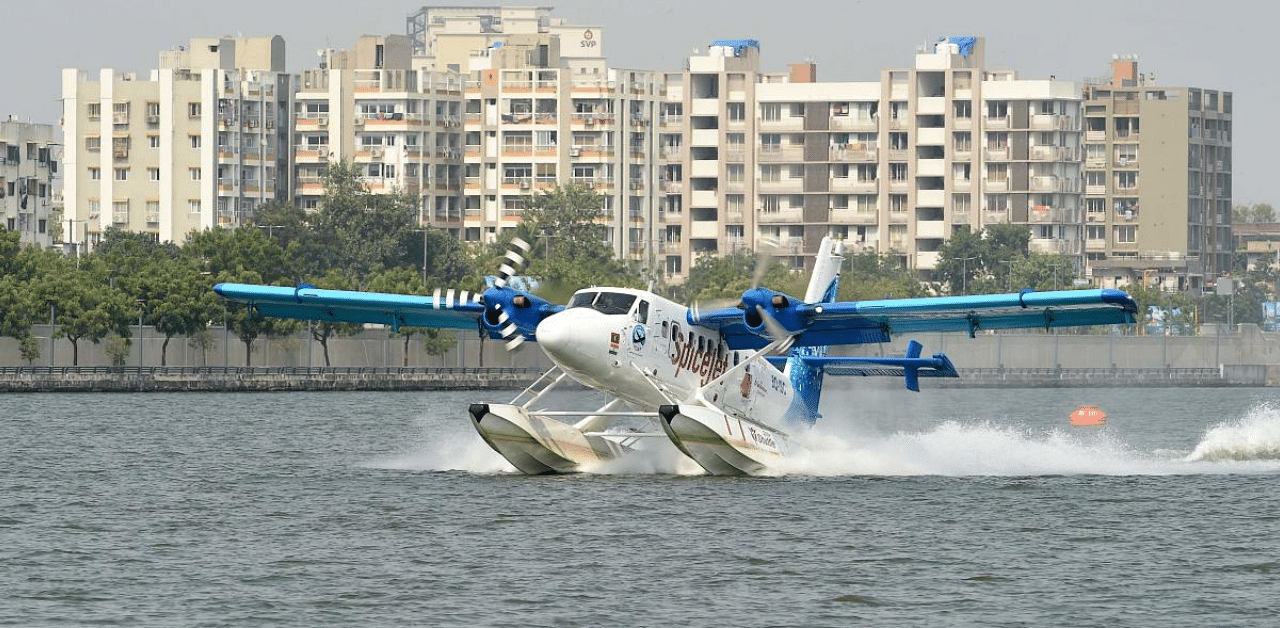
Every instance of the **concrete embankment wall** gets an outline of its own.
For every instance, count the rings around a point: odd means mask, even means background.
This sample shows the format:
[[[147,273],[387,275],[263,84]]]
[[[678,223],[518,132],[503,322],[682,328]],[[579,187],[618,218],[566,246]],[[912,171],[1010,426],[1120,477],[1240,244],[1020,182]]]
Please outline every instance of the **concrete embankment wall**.
[[[522,389],[538,378],[542,371],[534,368],[401,368],[312,369],[281,368],[81,367],[0,367],[0,392],[188,392],[325,391],[375,390],[380,391]]]
[[[1263,333],[1254,325],[1239,325],[1237,330],[1200,336],[1127,336],[1120,333],[1087,335],[1067,333],[1020,332],[980,333],[973,339],[964,334],[919,334],[899,337],[890,343],[841,347],[832,353],[847,355],[902,355],[912,337],[923,343],[925,354],[946,353],[961,373],[961,380],[940,385],[1280,385],[1280,334]],[[278,390],[283,389],[389,389],[452,385],[447,380],[418,375],[383,373],[341,374],[335,369],[322,377],[298,373],[325,364],[322,345],[307,338],[304,331],[292,337],[256,340],[248,357],[255,368],[294,369],[293,373],[237,371],[236,375],[190,374],[167,380],[171,375],[129,380],[122,371],[110,376],[99,374],[62,375],[59,380],[86,378],[104,380],[103,386],[154,386],[158,389]],[[330,363],[337,369],[397,369],[406,363],[415,369],[525,368],[543,371],[552,365],[533,342],[508,353],[500,341],[480,341],[474,332],[456,332],[456,346],[442,355],[428,355],[418,337],[411,338],[407,351],[403,339],[375,329],[350,337],[329,340]],[[172,339],[165,360],[170,367],[240,368],[247,362],[244,343],[215,331],[212,345],[201,350],[184,338]],[[47,325],[33,328],[41,354],[31,365],[64,367],[72,365],[72,347],[65,338],[49,342]],[[150,368],[160,365],[163,339],[146,326],[125,362],[131,368]],[[79,366],[106,367],[111,364],[100,346],[82,340],[79,345]],[[24,365],[15,340],[0,337],[0,368]],[[487,386],[485,381],[471,381],[468,387]]]

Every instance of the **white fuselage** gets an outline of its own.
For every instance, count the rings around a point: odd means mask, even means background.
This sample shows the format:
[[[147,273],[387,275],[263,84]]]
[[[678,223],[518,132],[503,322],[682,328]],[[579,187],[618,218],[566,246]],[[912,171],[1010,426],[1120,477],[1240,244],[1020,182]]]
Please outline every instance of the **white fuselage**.
[[[722,409],[726,414],[770,424],[782,419],[794,395],[790,382],[783,373],[749,351],[730,351],[716,332],[687,323],[687,308],[647,291],[612,288],[579,290],[564,311],[545,319],[537,328],[538,343],[549,358],[579,383],[614,395],[644,409],[670,403],[708,402]]]

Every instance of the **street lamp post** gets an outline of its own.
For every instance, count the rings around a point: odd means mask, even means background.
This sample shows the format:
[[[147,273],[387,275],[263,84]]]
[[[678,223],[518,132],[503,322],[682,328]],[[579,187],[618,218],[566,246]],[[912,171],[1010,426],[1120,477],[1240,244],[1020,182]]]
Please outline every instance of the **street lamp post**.
[[[146,301],[140,298],[137,302],[139,307],[138,326],[139,333],[138,334],[138,349],[139,353],[138,358],[138,365],[140,369],[143,365],[143,319],[146,305]]]
[[[51,313],[49,334],[50,346],[50,367],[56,366],[55,356],[56,346],[55,334],[56,312],[56,304],[50,301],[50,307]]]
[[[967,262],[970,261],[979,259],[978,255],[970,257],[958,258],[962,263],[962,293],[967,294]]]
[[[424,228],[422,229],[415,229],[414,232],[421,232],[423,236],[422,275],[422,280],[424,288],[427,286],[427,251],[428,229]]]

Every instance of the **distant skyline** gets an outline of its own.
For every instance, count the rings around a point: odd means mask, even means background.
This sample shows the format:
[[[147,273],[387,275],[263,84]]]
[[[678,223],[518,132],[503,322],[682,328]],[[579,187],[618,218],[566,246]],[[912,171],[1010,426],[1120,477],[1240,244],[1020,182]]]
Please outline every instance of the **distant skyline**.
[[[1200,87],[1234,92],[1234,202],[1244,204],[1267,202],[1280,206],[1280,190],[1268,184],[1280,164],[1280,114],[1272,113],[1280,101],[1280,39],[1262,2],[1233,1],[1201,2],[1141,0],[1127,3],[1090,0],[1052,4],[1005,0],[990,2],[792,0],[788,2],[669,0],[618,2],[611,0],[566,0],[559,2],[451,2],[447,5],[533,5],[554,7],[552,16],[604,29],[604,48],[610,67],[676,71],[688,56],[718,38],[752,38],[760,41],[763,69],[781,71],[790,63],[811,59],[817,63],[819,81],[876,81],[882,68],[911,67],[916,49],[944,35],[985,36],[988,68],[1016,70],[1021,78],[1048,78],[1076,81],[1108,75],[1111,54],[1138,54],[1140,70],[1161,85]],[[332,0],[257,2],[243,0],[106,3],[72,0],[25,5],[0,42],[0,114],[57,126],[61,113],[59,98],[62,67],[91,71],[107,67],[144,74],[157,65],[158,52],[186,44],[193,37],[282,35],[287,45],[287,67],[292,73],[315,66],[317,49],[350,47],[363,34],[404,34],[406,17],[424,2],[339,2]]]

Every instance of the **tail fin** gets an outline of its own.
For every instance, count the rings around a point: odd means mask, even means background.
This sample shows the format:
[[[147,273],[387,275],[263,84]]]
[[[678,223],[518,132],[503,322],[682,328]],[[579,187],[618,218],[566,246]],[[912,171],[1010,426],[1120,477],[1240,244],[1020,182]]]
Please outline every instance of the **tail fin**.
[[[784,371],[789,378],[796,395],[790,414],[807,425],[812,425],[819,416],[818,409],[823,379],[823,368],[804,363],[802,357],[824,357],[827,353],[827,346],[813,346],[793,348]],[[837,298],[840,271],[843,263],[845,249],[843,241],[834,241],[829,237],[824,237],[818,251],[814,268],[804,299],[806,303],[834,302]]]

